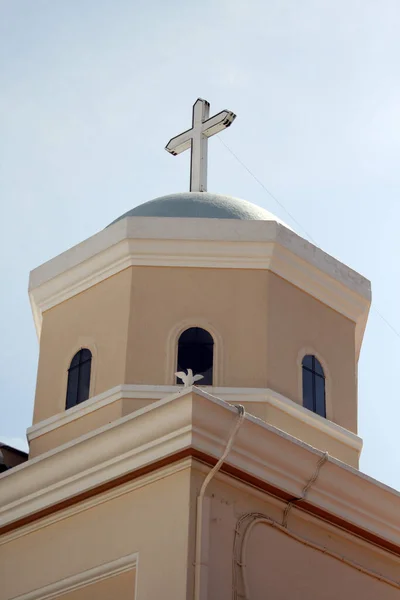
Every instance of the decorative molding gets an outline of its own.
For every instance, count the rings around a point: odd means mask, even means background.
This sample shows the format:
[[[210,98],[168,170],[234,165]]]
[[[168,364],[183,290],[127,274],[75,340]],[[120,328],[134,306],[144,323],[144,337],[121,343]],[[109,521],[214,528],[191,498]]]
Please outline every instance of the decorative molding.
[[[234,403],[263,403],[272,406],[353,449],[360,453],[362,449],[362,439],[355,434],[332,422],[314,413],[286,397],[268,388],[237,388],[211,387],[203,388],[200,384],[198,388],[227,402]],[[76,420],[101,408],[122,399],[148,399],[153,402],[184,391],[183,386],[131,385],[117,386],[70,409],[42,421],[28,428],[27,433],[28,442],[32,440]]]
[[[191,467],[194,458],[188,457],[146,474],[138,478],[91,497],[76,504],[73,504],[61,511],[57,511],[48,515],[11,531],[0,536],[0,546],[25,535],[32,533],[37,530],[67,518],[98,505],[126,494],[164,478],[178,473]]]
[[[152,403],[135,412],[14,468],[0,475],[0,525],[4,532],[27,519],[34,519],[35,514],[42,515],[57,506],[63,507],[88,494],[94,495],[97,487],[104,490],[106,485],[112,487],[127,476],[134,478],[135,474],[150,470],[167,459],[170,463],[189,452],[215,460],[219,457],[229,436],[236,413],[233,406],[197,388],[189,388],[184,392]],[[400,493],[395,491],[333,458],[329,457],[307,497],[307,507],[315,514],[330,515],[329,520],[345,523],[373,538],[381,540],[380,545],[400,548],[400,529],[398,519],[400,508]],[[251,415],[247,415],[224,468],[234,470],[237,479],[250,478],[257,487],[278,490],[286,497],[299,498],[323,453]]]
[[[117,386],[107,391],[92,397],[85,401],[67,410],[65,410],[35,424],[27,429],[27,439],[30,441],[38,437],[74,421],[101,408],[117,401],[123,397],[122,392],[123,386]]]
[[[273,405],[281,411],[325,434],[332,438],[361,453],[363,442],[361,438],[352,432],[331,421],[316,414],[302,406],[280,394],[272,390],[268,389],[266,403]]]
[[[137,568],[139,558],[138,553],[133,553],[108,563],[103,564],[79,573],[24,594],[9,600],[52,600],[64,594],[69,593],[111,577],[119,575],[127,571]]]
[[[192,469],[206,476],[209,472],[210,466],[192,457],[188,457],[179,461],[158,469],[127,483],[114,487],[107,491],[93,496],[87,499],[25,525],[0,536],[0,546],[75,515],[122,496],[156,481],[188,469]],[[308,512],[297,511],[297,518],[305,520],[308,524],[310,520],[330,534],[339,534],[348,540],[363,548],[370,548],[370,542],[343,529],[338,530],[336,525],[323,520]],[[238,480],[223,472],[219,471],[213,478],[250,495],[261,501],[265,501],[265,491],[248,485],[245,481]],[[286,506],[286,502],[275,496],[269,495],[267,502],[281,510]],[[373,551],[383,556],[387,556],[387,550],[376,546]]]
[[[36,269],[30,275],[29,293],[37,332],[40,338],[42,313],[47,310],[130,266],[162,266],[249,269],[263,269],[270,270],[350,319],[356,323],[357,348],[360,347],[369,309],[371,296],[369,282],[360,275],[275,221],[243,221],[239,220],[127,217]]]

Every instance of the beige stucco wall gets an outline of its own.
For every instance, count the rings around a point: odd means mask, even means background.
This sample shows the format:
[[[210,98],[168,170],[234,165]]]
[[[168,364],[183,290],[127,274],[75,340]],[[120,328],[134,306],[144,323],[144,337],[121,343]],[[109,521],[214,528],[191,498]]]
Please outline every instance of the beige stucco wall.
[[[29,455],[31,459],[36,456],[97,429],[122,417],[122,408],[123,400],[121,399],[83,416],[31,440],[30,442]]]
[[[215,338],[215,369],[214,386],[270,388],[301,404],[301,351],[305,348],[317,353],[326,367],[327,383],[327,417],[355,433],[357,426],[357,394],[354,323],[272,273],[260,270],[153,267],[131,267],[44,313],[34,415],[34,423],[64,411],[68,367],[73,354],[83,345],[93,350],[91,397],[123,383],[136,384],[171,385],[174,381],[177,341],[180,332],[187,327],[198,326],[208,328]],[[93,418],[93,428],[107,423],[110,417],[106,410]],[[83,429],[79,425],[64,429],[63,442]],[[42,447],[51,448],[58,442],[54,433]],[[86,419],[84,430],[88,430],[90,419]]]
[[[257,402],[243,402],[246,412],[260,418],[300,440],[304,441],[314,447],[327,452],[332,456],[351,466],[359,468],[359,451],[349,444],[347,444],[341,439],[336,438],[319,429],[316,423],[311,424],[303,421],[267,403]]]
[[[42,328],[33,424],[65,410],[65,405],[68,367],[73,356],[82,347],[88,347],[93,353],[92,367],[91,396],[96,395],[117,385],[123,383],[126,366],[126,353],[130,312],[131,270],[126,269],[49,310],[44,313]]]
[[[261,271],[225,269],[182,268],[145,268],[135,267],[132,280],[132,313],[127,364],[127,383],[173,384],[174,380],[173,372],[175,360],[171,363],[172,369],[166,372],[170,350],[175,354],[176,339],[170,339],[181,323],[183,329],[190,326],[202,325],[216,331],[223,344],[220,350],[222,364],[218,365],[214,385],[237,387],[264,387],[266,380],[267,367],[265,359],[267,347],[266,328],[267,284],[267,272]]]
[[[34,438],[30,441],[29,454],[31,459],[54,448],[100,428],[149,404],[157,399],[121,398],[81,416],[65,424]]]
[[[119,575],[110,577],[62,595],[58,596],[58,600],[109,600],[113,599],[120,600],[135,600],[135,577],[136,571],[133,569]]]
[[[0,546],[0,600],[7,600],[60,580],[137,552],[139,556],[137,572],[137,596],[144,599],[173,598],[177,600],[186,600],[188,540],[190,474],[189,468],[149,483],[142,479],[143,485],[118,497],[58,521]],[[107,598],[120,598],[116,592]]]
[[[313,600],[352,600],[356,597],[368,600],[396,600],[399,596],[399,590],[335,559],[320,551],[305,546],[272,527],[257,525],[249,538],[246,570],[250,586],[250,600],[262,600],[269,598],[284,600],[291,598]],[[248,513],[255,512],[264,513],[281,524],[285,504],[248,486],[238,483],[224,475],[218,475],[207,488],[207,497],[211,499],[211,512],[209,525],[210,545],[204,560],[208,566],[208,599],[231,600],[233,587],[232,564],[234,537],[239,518]],[[397,581],[400,570],[400,558],[395,556],[300,511],[294,508],[289,516],[288,529],[305,538],[365,568],[379,573],[385,577]],[[194,578],[194,509],[197,495],[205,475],[196,464],[192,477],[191,503],[192,507],[191,538],[189,560],[189,595],[190,599]],[[241,572],[237,571],[237,592],[243,594]]]
[[[267,354],[268,374],[268,387],[301,404],[302,400],[300,353],[303,349],[307,349],[319,357],[324,367],[327,380],[327,417],[350,431],[357,432],[357,369],[355,339],[355,324],[309,295],[275,275],[271,273],[268,278],[268,350]]]
[[[259,526],[254,531],[249,543],[248,556],[248,573],[250,593],[252,600],[262,600],[269,596],[277,599],[290,597],[305,598],[309,600],[336,600],[340,598],[344,600],[352,600],[356,597],[366,600],[394,600],[399,597],[399,590],[381,582],[376,578],[372,578],[347,565],[321,552],[303,545],[271,527]]]
[[[156,481],[153,474],[135,483],[135,488],[120,488],[121,495],[95,505],[82,505],[82,511],[47,524],[40,529],[21,536],[0,545],[0,600],[7,600],[134,553],[139,555],[137,573],[137,597],[149,600],[164,598],[193,600],[196,499],[207,470],[194,460],[191,466],[185,461],[180,472],[162,471]],[[394,600],[398,598],[399,590],[319,551],[307,547],[270,527],[258,526],[251,536],[246,564],[252,600],[297,598],[311,600],[353,600],[355,596],[368,600]],[[206,493],[211,502],[211,513],[206,525],[209,529],[209,547],[203,559],[208,566],[207,599],[231,600],[233,587],[232,554],[235,531],[240,517],[249,512],[261,512],[281,523],[285,503],[225,475],[218,474],[211,482]],[[396,580],[400,569],[400,558],[294,508],[289,515],[288,530],[384,577]],[[124,594],[133,581],[128,576],[123,580],[113,579],[92,598],[134,598]],[[87,600],[91,595],[65,595],[65,600]],[[240,572],[237,580],[241,592]]]

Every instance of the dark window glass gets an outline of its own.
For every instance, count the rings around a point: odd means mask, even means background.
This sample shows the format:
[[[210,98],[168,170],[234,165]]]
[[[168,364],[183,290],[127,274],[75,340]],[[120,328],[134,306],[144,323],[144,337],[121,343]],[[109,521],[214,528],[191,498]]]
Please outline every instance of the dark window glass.
[[[303,389],[303,406],[308,409],[321,416],[326,418],[325,387],[325,376],[322,366],[316,357],[312,355],[308,355],[303,358],[302,365]]]
[[[89,349],[82,349],[76,353],[71,362],[68,372],[68,379],[66,401],[66,409],[70,408],[88,399],[89,395],[91,366],[92,355]]]
[[[200,374],[204,376],[199,382],[200,385],[212,385],[213,377],[213,350],[214,342],[212,337],[206,330],[199,328],[190,328],[182,333],[179,339],[178,346],[177,366],[179,371],[187,371],[190,367],[194,374]],[[179,379],[177,383],[181,383]]]
[[[86,360],[91,360],[92,356],[92,355],[89,349],[83,348],[80,352],[80,358],[81,362],[88,361]]]
[[[303,368],[303,406],[309,410],[313,410],[313,377],[312,372],[308,370]]]
[[[79,375],[78,394],[77,403],[85,401],[89,396],[90,379],[91,365],[91,359],[88,359],[80,364]]]
[[[67,395],[66,400],[66,407],[67,409],[77,404],[78,400],[78,393],[79,371],[79,361],[78,364],[70,367],[68,373]]]
[[[324,378],[324,372],[322,367],[320,363],[316,357],[313,357],[314,365],[314,369],[316,373]]]
[[[78,366],[79,364],[80,357],[83,350],[80,350],[82,351],[76,353],[73,358],[70,365],[70,368]]]
[[[303,359],[302,366],[305,367],[309,368],[311,371],[313,367],[313,358],[315,358],[311,355],[305,355]]]
[[[326,416],[325,399],[325,378],[319,375],[316,375],[315,380],[315,412],[319,415],[324,417]]]

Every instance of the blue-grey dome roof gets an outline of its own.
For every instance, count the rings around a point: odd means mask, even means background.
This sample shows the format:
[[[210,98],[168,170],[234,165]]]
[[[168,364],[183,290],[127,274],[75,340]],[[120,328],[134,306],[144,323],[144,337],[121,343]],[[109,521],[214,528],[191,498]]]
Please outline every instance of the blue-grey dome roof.
[[[264,209],[247,201],[229,196],[205,192],[184,192],[163,196],[149,201],[139,205],[117,218],[112,224],[126,217],[158,217],[191,218],[210,218],[229,219],[252,220],[269,220],[279,221],[279,219]]]

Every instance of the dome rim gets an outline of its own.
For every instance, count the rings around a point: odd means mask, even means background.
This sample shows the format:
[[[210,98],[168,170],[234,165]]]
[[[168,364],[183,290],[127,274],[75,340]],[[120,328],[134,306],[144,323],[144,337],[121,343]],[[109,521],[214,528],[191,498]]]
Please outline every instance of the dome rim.
[[[160,196],[137,205],[111,222],[108,227],[127,217],[189,218],[216,219],[253,221],[275,221],[287,227],[286,223],[261,206],[240,198],[224,194],[218,194],[210,192],[177,192]]]

